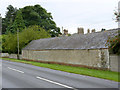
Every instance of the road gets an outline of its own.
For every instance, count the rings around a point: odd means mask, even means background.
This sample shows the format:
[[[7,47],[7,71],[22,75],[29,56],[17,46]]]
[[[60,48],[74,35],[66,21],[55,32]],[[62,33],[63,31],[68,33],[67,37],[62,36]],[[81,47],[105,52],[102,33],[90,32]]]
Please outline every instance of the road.
[[[102,79],[97,78],[88,76],[81,75],[69,73],[61,71],[55,70],[50,69],[41,67],[34,66],[27,64],[14,62],[6,61],[3,60],[2,63],[2,87],[5,88],[63,88],[74,89],[74,90],[78,88],[118,88],[118,83],[113,81]]]

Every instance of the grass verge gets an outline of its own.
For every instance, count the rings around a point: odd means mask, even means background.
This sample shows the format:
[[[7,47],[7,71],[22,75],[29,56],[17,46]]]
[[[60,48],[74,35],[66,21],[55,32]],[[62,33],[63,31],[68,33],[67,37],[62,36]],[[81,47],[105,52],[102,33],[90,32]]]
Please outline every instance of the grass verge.
[[[63,71],[71,73],[79,74],[89,76],[95,77],[99,78],[106,79],[114,81],[120,82],[120,80],[118,79],[120,72],[118,75],[118,72],[108,71],[101,70],[91,69],[80,67],[75,67],[63,65],[55,64],[49,64],[36,62],[32,61],[21,60],[6,58],[2,58],[3,60],[7,60],[15,62],[19,62],[29,64],[36,66],[50,68],[51,69]]]

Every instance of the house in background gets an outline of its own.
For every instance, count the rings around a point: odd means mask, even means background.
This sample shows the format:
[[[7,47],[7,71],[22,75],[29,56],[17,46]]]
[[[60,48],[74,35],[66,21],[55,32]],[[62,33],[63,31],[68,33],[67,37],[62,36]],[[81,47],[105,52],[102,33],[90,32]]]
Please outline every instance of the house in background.
[[[78,33],[68,37],[69,36],[58,37],[50,38],[35,40],[31,41],[26,47],[22,49],[22,58],[28,60],[36,60],[46,62],[52,62],[69,64],[76,65],[82,65],[92,67],[102,68],[106,68],[115,71],[117,71],[118,67],[117,69],[118,66],[116,65],[117,61],[110,61],[110,56],[108,48],[106,45],[108,38],[114,37],[114,36],[118,34],[118,29],[113,29],[101,32],[94,32],[94,31],[91,33],[83,34],[84,30],[82,28],[78,28]]]

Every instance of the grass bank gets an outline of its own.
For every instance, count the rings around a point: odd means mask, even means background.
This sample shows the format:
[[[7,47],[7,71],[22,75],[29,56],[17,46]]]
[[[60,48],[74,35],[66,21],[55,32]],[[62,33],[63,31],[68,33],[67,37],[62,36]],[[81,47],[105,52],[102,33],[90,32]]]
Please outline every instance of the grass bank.
[[[118,77],[120,73],[118,75],[118,72],[108,71],[101,70],[91,69],[80,67],[75,67],[63,65],[55,64],[49,64],[36,62],[23,60],[12,59],[8,58],[2,58],[3,60],[7,60],[15,62],[19,62],[29,64],[36,66],[50,68],[51,69],[63,71],[71,73],[79,74],[89,76],[100,78],[105,79],[111,80],[115,81],[120,82],[120,79],[119,81]]]

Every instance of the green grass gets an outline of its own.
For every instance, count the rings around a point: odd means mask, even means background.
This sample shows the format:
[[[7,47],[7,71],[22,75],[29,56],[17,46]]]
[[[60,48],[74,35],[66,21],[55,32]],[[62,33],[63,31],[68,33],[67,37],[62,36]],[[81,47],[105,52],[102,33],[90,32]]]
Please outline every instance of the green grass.
[[[118,78],[118,72],[108,71],[101,70],[91,69],[79,67],[75,67],[63,65],[55,64],[49,64],[36,62],[30,61],[21,60],[6,58],[2,58],[3,60],[7,60],[15,62],[19,62],[33,65],[41,67],[44,67],[52,69],[57,70],[68,72],[78,74],[89,76],[95,77],[99,78],[106,79],[114,81],[120,82],[120,80]]]

